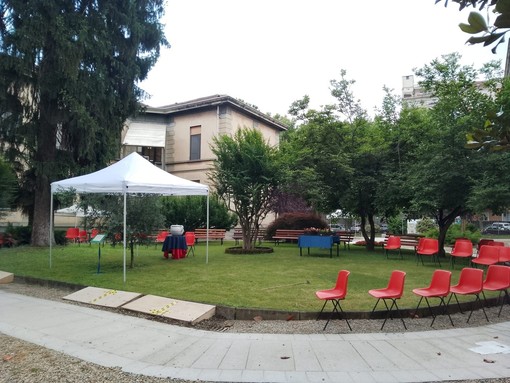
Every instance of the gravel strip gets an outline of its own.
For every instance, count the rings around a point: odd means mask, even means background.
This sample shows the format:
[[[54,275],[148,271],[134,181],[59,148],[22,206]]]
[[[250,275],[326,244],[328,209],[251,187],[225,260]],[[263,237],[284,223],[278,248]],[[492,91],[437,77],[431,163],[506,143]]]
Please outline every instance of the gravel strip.
[[[125,373],[119,369],[103,367],[74,358],[0,333],[0,383],[43,382],[66,382],[70,383],[95,382],[130,383],[141,382],[154,383],[165,382],[190,383],[190,381],[157,378]],[[344,320],[333,320],[323,332],[325,321],[296,321],[292,320],[284,321],[265,320],[260,317],[248,321],[226,320],[215,318],[201,322],[195,328],[212,331],[247,333],[298,333],[302,334],[317,333],[350,333],[348,326]],[[54,288],[17,282],[6,285],[1,285],[0,288],[6,291],[46,299],[62,301],[62,297],[73,292],[64,288]],[[438,329],[450,329],[451,325],[447,316],[438,316],[433,327],[430,327],[431,318],[405,318],[408,331],[432,331]],[[380,332],[381,320],[367,320],[355,319],[349,321],[354,333]],[[465,315],[459,314],[451,315],[456,328],[483,325],[487,323],[482,311],[474,311],[469,324],[466,323]],[[510,309],[507,304],[503,309],[501,317],[496,317],[500,307],[485,308],[492,324],[510,320]],[[403,326],[400,320],[390,320],[385,324],[384,332],[403,332]],[[120,309],[97,308],[112,311],[118,311],[125,315],[133,315],[153,320],[169,321]],[[492,379],[460,381],[464,383],[482,382],[493,383],[510,383],[510,378]],[[75,302],[63,301],[69,304],[81,304]]]

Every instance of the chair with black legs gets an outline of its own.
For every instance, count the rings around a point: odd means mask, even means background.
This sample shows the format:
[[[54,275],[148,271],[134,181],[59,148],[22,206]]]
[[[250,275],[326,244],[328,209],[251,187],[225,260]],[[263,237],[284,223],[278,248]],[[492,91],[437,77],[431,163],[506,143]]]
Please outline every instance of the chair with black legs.
[[[430,325],[432,327],[435,321],[436,317],[430,305],[428,298],[440,298],[439,309],[443,306],[443,310],[448,316],[453,327],[454,324],[446,306],[445,299],[450,294],[451,273],[450,271],[442,270],[435,270],[434,272],[429,286],[424,288],[416,288],[412,290],[414,294],[421,296],[415,311],[416,313],[423,299],[424,298],[433,319]]]
[[[463,312],[458,299],[457,295],[475,295],[475,301],[471,305],[471,310],[467,320],[469,322],[475,307],[477,301],[480,305],[487,321],[489,320],[480,299],[480,294],[483,294],[483,269],[467,268],[462,268],[457,285],[451,286],[450,289],[450,296],[447,303],[447,308],[449,305],[452,298],[454,296],[461,313]]]
[[[388,318],[392,317],[392,311],[394,307],[399,314],[401,320],[406,330],[407,328],[403,318],[399,310],[397,303],[397,299],[401,298],[403,294],[404,284],[406,273],[398,270],[393,270],[388,285],[386,288],[369,290],[369,294],[378,299],[372,311],[372,315],[373,314],[380,300],[382,300],[386,308],[387,312],[386,316],[381,327],[381,331],[382,330]],[[391,304],[389,307],[386,300],[391,300]]]
[[[508,291],[510,287],[510,267],[503,265],[489,265],[487,271],[485,279],[483,282],[483,290],[490,291],[499,291],[498,300],[501,299],[501,304],[498,316],[498,318],[501,314],[502,309],[506,300],[510,301],[510,297]]]
[[[351,326],[345,315],[341,306],[340,301],[344,299],[347,293],[347,287],[348,279],[350,271],[345,270],[341,270],[338,274],[336,282],[335,287],[331,289],[316,291],[316,295],[318,299],[325,301],[320,312],[319,313],[316,320],[318,320],[322,313],[328,301],[331,301],[333,305],[333,309],[323,329],[324,331],[335,313],[336,313],[345,320],[350,330],[352,331]]]

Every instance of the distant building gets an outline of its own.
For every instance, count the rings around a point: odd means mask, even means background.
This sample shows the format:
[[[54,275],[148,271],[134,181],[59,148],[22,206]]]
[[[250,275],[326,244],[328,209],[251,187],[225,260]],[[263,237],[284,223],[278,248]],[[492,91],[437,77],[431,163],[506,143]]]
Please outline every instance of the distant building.
[[[415,80],[414,75],[407,75],[402,77],[402,101],[410,106],[422,107],[429,108],[433,107],[437,102],[438,98],[430,92],[426,92]],[[482,93],[489,94],[489,89],[485,85],[483,81],[476,81],[475,84]]]
[[[433,96],[431,93],[427,92],[414,81],[414,75],[409,75],[405,76],[402,76],[402,96],[403,102],[407,103],[409,106],[413,106],[430,108],[435,105],[437,101],[437,97]]]

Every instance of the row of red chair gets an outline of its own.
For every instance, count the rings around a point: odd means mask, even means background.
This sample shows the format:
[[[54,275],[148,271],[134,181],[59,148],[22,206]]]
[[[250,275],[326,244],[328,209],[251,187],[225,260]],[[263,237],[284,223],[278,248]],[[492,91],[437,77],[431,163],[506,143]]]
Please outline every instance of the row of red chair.
[[[433,238],[428,238],[424,237],[419,239],[415,251],[417,258],[417,262],[421,261],[424,265],[423,256],[431,256],[434,262],[434,264],[438,263],[441,268],[440,261],[438,255],[439,249],[438,240]],[[387,259],[388,257],[388,251],[393,251],[398,250],[401,259],[402,259],[401,248],[401,240],[399,236],[390,236],[387,241],[384,247]]]
[[[474,295],[476,300],[472,302],[470,313],[467,320],[469,322],[477,301],[480,305],[487,321],[489,321],[483,305],[481,305],[480,294],[485,298],[484,290],[491,291],[499,291],[498,301],[501,299],[501,305],[498,315],[500,317],[505,300],[510,301],[508,290],[510,286],[510,267],[502,265],[490,265],[484,281],[483,276],[483,270],[474,268],[462,268],[458,283],[451,287],[451,272],[439,269],[434,271],[429,287],[412,289],[413,293],[421,298],[414,312],[417,312],[424,298],[432,318],[431,327],[437,317],[433,311],[428,298],[436,298],[440,300],[438,308],[448,315],[453,327],[453,321],[448,311],[448,307],[453,296],[454,297],[461,313],[463,312],[458,299],[456,295]],[[405,329],[407,329],[405,322],[398,307],[397,300],[401,298],[404,290],[405,272],[396,269],[391,274],[389,282],[386,288],[368,290],[368,293],[377,300],[372,310],[372,315],[382,299],[386,309],[386,316],[381,327],[381,331],[384,327],[387,319],[391,317],[393,310],[397,311]],[[325,290],[316,291],[317,298],[325,301],[317,317],[319,319],[328,301],[332,302],[333,308],[323,330],[325,330],[329,322],[334,317],[335,313],[344,319],[352,332],[351,326],[345,315],[340,303],[347,296],[347,285],[350,272],[346,270],[341,270],[338,275],[335,287]],[[448,303],[444,300],[449,296]],[[389,306],[387,301],[392,301]]]
[[[478,256],[473,258],[473,243],[468,239],[457,239],[450,254],[450,264],[453,269],[456,258],[463,258],[469,260],[470,265],[489,265],[501,263],[510,262],[510,247],[505,247],[503,242],[491,240],[481,240],[479,244]],[[416,249],[417,261],[421,260],[423,265],[423,256],[432,256],[435,263],[441,264],[438,255],[439,249],[438,240],[433,238],[427,238],[420,238]],[[388,258],[388,251],[393,251],[398,250],[402,259],[400,237],[396,236],[390,236],[385,246],[386,257]]]
[[[65,238],[69,241],[73,242],[80,243],[86,242],[93,238],[97,235],[99,231],[96,229],[92,229],[90,237],[90,239],[86,230],[81,230],[78,228],[69,228],[66,232]]]

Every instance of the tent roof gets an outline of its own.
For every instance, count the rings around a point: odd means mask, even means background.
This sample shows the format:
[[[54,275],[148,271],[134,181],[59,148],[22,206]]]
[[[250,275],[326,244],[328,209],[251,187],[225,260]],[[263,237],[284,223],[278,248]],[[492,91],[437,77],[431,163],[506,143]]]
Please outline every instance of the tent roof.
[[[85,175],[58,181],[51,183],[51,192],[53,193],[67,189],[74,189],[78,193],[145,193],[167,195],[208,195],[208,186],[206,185],[184,179],[173,175],[153,165],[147,160],[135,152],[131,154],[119,161],[101,170]]]

